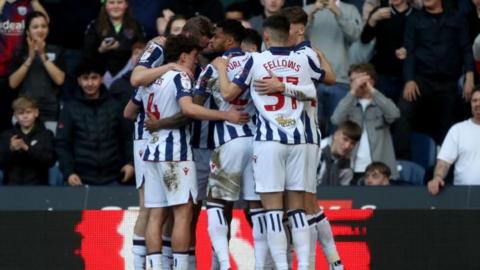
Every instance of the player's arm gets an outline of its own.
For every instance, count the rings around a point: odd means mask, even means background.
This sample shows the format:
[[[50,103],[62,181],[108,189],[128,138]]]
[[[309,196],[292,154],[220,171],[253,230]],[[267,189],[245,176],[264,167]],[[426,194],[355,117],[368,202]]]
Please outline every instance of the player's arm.
[[[165,65],[161,65],[163,62],[164,55],[162,47],[157,39],[152,39],[148,44],[141,56],[139,62],[132,72],[130,82],[134,87],[143,86],[147,86],[154,82],[158,78],[167,72],[171,70],[176,70],[186,72],[189,76],[193,78],[193,74],[190,70],[175,63],[169,63]]]
[[[188,117],[181,112],[174,115],[166,118],[158,119],[151,113],[147,112],[147,119],[144,123],[145,128],[150,132],[153,132],[162,129],[175,129],[189,124],[193,119]],[[205,103],[206,97],[199,95],[194,95],[193,99],[193,103],[200,105],[202,105]]]
[[[191,118],[199,120],[209,120],[213,121],[218,120],[226,121],[237,124],[246,124],[249,120],[249,116],[247,112],[241,111],[241,107],[232,106],[232,108],[228,111],[221,111],[209,109],[197,104],[193,103],[193,98],[190,96],[185,96],[178,99],[179,104],[181,108],[182,114]]]
[[[175,70],[179,71],[186,72],[192,77],[194,76],[190,71],[179,65],[175,63],[171,63],[157,67],[152,68],[148,68],[144,66],[139,65],[134,68],[131,76],[130,83],[135,87],[143,86],[147,86],[154,82],[157,79],[166,73],[171,70]]]
[[[236,83],[230,81],[228,77],[227,70],[228,59],[220,57],[217,57],[211,64],[215,67],[218,73],[221,94],[225,101],[229,102],[235,100],[243,91],[242,87]]]
[[[136,104],[131,100],[129,100],[129,101],[125,107],[123,113],[124,118],[134,121],[136,118],[140,109],[140,106]]]
[[[255,91],[256,91],[261,95],[265,95],[277,93],[281,93],[286,96],[294,97],[299,100],[302,101],[312,100],[316,98],[316,90],[315,86],[313,82],[305,85],[297,85],[293,83],[280,81],[271,70],[269,70],[270,78],[266,79],[256,80],[254,82]]]
[[[327,85],[332,85],[336,83],[336,76],[334,71],[330,63],[323,53],[322,51],[317,48],[313,47],[313,49],[317,54],[318,59],[321,66],[325,73],[323,80],[323,83]]]

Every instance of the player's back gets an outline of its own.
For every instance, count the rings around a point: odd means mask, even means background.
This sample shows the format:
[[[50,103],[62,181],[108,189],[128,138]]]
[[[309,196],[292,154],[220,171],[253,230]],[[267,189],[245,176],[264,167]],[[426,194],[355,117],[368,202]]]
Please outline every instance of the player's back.
[[[143,89],[144,93],[142,99],[145,111],[155,116],[155,118],[161,119],[173,116],[181,111],[181,109],[177,101],[177,96],[182,92],[191,93],[191,81],[186,73],[175,71],[169,71],[156,80],[150,86]],[[176,129],[161,129],[150,134],[150,139],[146,150],[144,159],[150,161],[178,161],[191,160],[191,150],[188,144],[190,137],[190,131],[188,126],[184,126]]]
[[[304,125],[302,121],[302,117],[304,105],[303,102],[298,102],[295,98],[278,93],[275,94],[263,95],[258,94],[253,85],[254,80],[270,78],[269,70],[281,81],[297,85],[307,85],[312,83],[312,78],[321,77],[321,74],[314,74],[307,57],[305,55],[293,52],[286,48],[273,47],[268,50],[261,53],[253,53],[251,58],[247,62],[243,72],[235,78],[234,82],[241,87],[246,87],[246,83],[251,86],[251,95],[258,113],[257,124],[256,140],[278,141],[285,144],[296,144],[305,142]]]

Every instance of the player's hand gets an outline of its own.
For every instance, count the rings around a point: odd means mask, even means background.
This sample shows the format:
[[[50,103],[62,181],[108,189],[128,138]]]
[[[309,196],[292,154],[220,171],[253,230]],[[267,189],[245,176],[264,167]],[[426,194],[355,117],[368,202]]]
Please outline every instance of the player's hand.
[[[429,181],[427,185],[428,187],[428,191],[433,195],[435,195],[439,193],[441,186],[442,188],[445,184],[444,180],[439,177],[434,177],[433,179]]]
[[[147,118],[144,122],[144,127],[150,132],[154,132],[160,129],[158,125],[158,120],[159,120],[154,114],[150,112],[146,112],[147,116]]]
[[[368,21],[369,25],[373,27],[374,27],[379,21],[387,19],[391,17],[391,11],[390,7],[385,7],[377,9],[372,15],[371,15],[369,20]]]
[[[234,124],[243,124],[247,123],[250,119],[250,117],[248,113],[242,110],[245,108],[243,106],[231,105],[233,106],[229,109],[231,110],[226,111],[226,121],[230,122]]]
[[[214,67],[215,69],[219,71],[220,70],[226,70],[228,63],[230,59],[230,57],[226,58],[222,57],[216,57],[211,63]]]
[[[175,70],[180,72],[184,72],[192,79],[194,79],[194,75],[192,71],[188,68],[183,66],[176,63],[169,63],[168,66],[171,70]]]
[[[134,167],[130,164],[125,164],[121,169],[122,174],[123,172],[123,178],[121,180],[122,183],[124,183],[133,178],[134,174]]]
[[[397,59],[402,60],[406,59],[407,55],[407,50],[403,47],[400,48],[396,50],[395,49],[395,54],[397,58]]]
[[[256,92],[257,92],[261,95],[265,95],[275,93],[280,93],[285,91],[285,87],[283,83],[275,76],[271,70],[267,70],[270,76],[270,78],[266,79],[255,80],[254,83],[254,87]]]
[[[404,88],[403,97],[406,100],[410,102],[416,101],[419,96],[420,98],[421,94],[418,87],[418,86],[415,81],[408,81],[405,86]]]
[[[71,174],[68,178],[68,180],[67,181],[70,186],[79,186],[83,185],[83,184],[80,177],[76,174]]]

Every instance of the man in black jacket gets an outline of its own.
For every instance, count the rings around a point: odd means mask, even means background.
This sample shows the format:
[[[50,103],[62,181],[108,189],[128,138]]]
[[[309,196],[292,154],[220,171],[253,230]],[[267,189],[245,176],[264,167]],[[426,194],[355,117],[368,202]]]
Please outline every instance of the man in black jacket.
[[[470,98],[474,82],[473,78],[474,64],[471,45],[469,41],[468,28],[466,21],[459,12],[444,7],[441,0],[424,0],[424,9],[408,17],[405,29],[404,45],[407,51],[407,56],[404,62],[404,74],[405,84],[403,96],[400,100],[399,105],[401,116],[396,125],[397,158],[402,159],[410,159],[410,135],[412,121],[416,118],[427,116],[418,126],[424,128],[424,132],[432,136],[439,145],[442,141],[448,130],[455,121],[457,90],[457,83],[460,77],[465,73],[465,81],[463,91],[464,98],[467,102]]]
[[[85,184],[104,185],[112,184],[118,181],[125,182],[131,179],[134,173],[132,158],[132,141],[128,124],[123,119],[120,106],[108,93],[102,83],[103,75],[105,71],[101,64],[93,60],[84,60],[77,68],[76,73],[77,81],[80,86],[73,99],[64,105],[60,113],[56,142],[56,148],[59,158],[61,169],[69,185],[78,186]]]
[[[33,99],[26,97],[19,97],[14,101],[12,106],[17,123],[14,128],[3,133],[0,138],[0,166],[5,172],[5,185],[44,185],[48,184],[48,170],[55,163],[54,140],[53,133],[45,128],[43,123],[38,120],[39,114],[38,106]]]

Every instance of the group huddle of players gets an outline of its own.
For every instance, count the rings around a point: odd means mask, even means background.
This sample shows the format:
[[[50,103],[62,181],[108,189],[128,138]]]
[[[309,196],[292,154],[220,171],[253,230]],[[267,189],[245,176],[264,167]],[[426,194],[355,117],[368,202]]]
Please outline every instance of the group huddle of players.
[[[204,17],[194,17],[188,21],[181,35],[168,37],[162,46],[155,40],[149,43],[132,75],[132,82],[142,82],[123,112],[127,118],[136,118],[134,151],[137,187],[140,191],[140,213],[134,230],[133,245],[135,269],[195,269],[195,227],[202,201],[206,200],[208,219],[208,231],[213,247],[212,268],[224,270],[231,268],[229,256],[229,227],[234,202],[242,199],[247,203],[254,243],[255,269],[290,269],[292,245],[298,260],[297,269],[315,269],[315,247],[318,239],[331,269],[343,269],[334,241],[329,222],[318,206],[316,198],[317,169],[320,158],[320,133],[317,119],[316,82],[333,83],[335,79],[331,67],[321,52],[311,46],[304,36],[308,17],[300,7],[291,7],[265,19],[263,37],[266,50],[260,53],[242,51],[240,46],[246,31],[239,21],[229,20],[217,24],[211,35],[203,35],[209,26]],[[207,52],[223,54],[206,65],[198,76],[194,76],[199,56]]]

